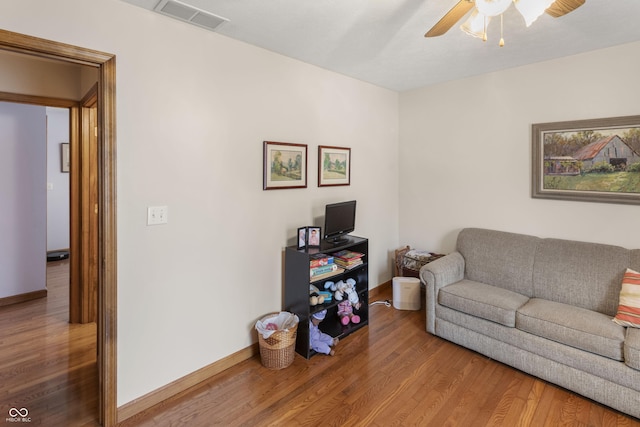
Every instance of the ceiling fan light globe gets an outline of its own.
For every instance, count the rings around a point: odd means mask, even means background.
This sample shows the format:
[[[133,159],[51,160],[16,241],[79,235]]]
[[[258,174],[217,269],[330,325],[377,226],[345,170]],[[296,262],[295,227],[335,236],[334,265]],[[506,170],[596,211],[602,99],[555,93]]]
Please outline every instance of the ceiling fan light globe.
[[[486,28],[491,18],[482,14],[477,11],[479,10],[474,10],[470,16],[460,27],[462,31],[474,37],[480,38],[486,41]]]
[[[497,16],[505,12],[514,0],[475,0],[475,6],[478,12],[485,16],[490,17]]]
[[[515,6],[516,8],[524,18],[527,28],[540,16],[544,13],[546,9],[550,7],[556,0],[514,0]]]

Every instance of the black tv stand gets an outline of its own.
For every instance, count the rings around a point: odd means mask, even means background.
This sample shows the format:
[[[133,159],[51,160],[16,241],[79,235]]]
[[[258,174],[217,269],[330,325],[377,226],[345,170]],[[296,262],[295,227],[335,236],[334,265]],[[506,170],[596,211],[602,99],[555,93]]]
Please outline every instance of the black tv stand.
[[[296,314],[299,318],[296,343],[296,351],[307,359],[317,353],[310,346],[309,335],[310,329],[309,320],[313,314],[322,310],[327,310],[325,319],[318,325],[321,331],[341,340],[336,351],[340,354],[348,354],[347,344],[342,342],[343,338],[368,324],[369,320],[369,310],[368,239],[352,235],[347,237],[349,243],[342,245],[331,246],[328,241],[323,239],[320,248],[297,249],[297,245],[290,246],[285,249],[284,260],[284,310]],[[359,301],[361,305],[359,309],[354,309],[361,319],[360,323],[343,325],[339,313],[338,300],[332,296],[331,300],[317,305],[310,305],[310,289],[311,285],[323,290],[328,280],[335,283],[354,279]],[[363,263],[345,269],[341,268],[333,272],[316,277],[310,277],[310,265],[313,255],[319,253],[331,256],[343,250],[361,253]]]

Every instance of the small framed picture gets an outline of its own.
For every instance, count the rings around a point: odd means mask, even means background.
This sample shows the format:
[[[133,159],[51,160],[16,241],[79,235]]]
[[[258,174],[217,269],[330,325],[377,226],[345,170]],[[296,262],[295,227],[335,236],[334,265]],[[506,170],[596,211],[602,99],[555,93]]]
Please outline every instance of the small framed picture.
[[[281,189],[302,188],[307,188],[307,145],[305,144],[263,141],[263,190]]]
[[[346,186],[350,185],[350,181],[351,149],[345,147],[323,146],[318,146],[318,187],[335,186]]]
[[[297,233],[297,248],[299,249],[303,249],[307,247],[307,228],[309,227],[299,227]]]
[[[70,169],[70,160],[69,147],[69,143],[62,143],[60,144],[61,150],[61,172],[65,173],[69,173]]]
[[[307,228],[307,246],[311,248],[316,248],[320,247],[321,237],[321,227],[317,227],[311,226]]]

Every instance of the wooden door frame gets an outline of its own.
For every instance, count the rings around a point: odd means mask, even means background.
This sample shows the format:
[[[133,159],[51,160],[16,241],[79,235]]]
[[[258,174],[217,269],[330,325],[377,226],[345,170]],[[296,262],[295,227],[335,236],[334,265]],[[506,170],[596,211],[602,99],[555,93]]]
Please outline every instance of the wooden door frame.
[[[85,65],[98,68],[98,147],[97,151],[98,169],[98,305],[97,327],[99,403],[98,416],[101,424],[108,427],[117,425],[117,353],[116,349],[117,315],[117,252],[116,203],[116,157],[115,92],[115,55],[29,36],[0,29],[0,49],[75,64]]]
[[[97,120],[98,86],[96,83],[85,95],[75,108],[71,108],[70,122],[71,138],[77,144],[71,144],[70,154],[72,166],[70,180],[71,199],[70,208],[70,268],[69,319],[71,323],[86,323],[97,322],[98,311],[97,307],[98,277],[98,211],[97,142]]]

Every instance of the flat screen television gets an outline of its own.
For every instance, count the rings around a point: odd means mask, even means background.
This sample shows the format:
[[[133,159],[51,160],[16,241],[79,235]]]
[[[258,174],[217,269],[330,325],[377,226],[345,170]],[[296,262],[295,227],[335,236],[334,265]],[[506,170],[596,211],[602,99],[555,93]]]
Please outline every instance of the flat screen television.
[[[325,205],[325,214],[324,240],[332,244],[338,244],[346,242],[347,238],[343,237],[355,230],[356,200],[343,202],[330,204]]]

